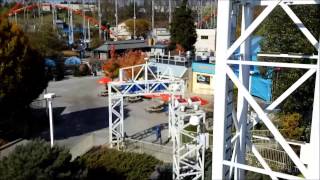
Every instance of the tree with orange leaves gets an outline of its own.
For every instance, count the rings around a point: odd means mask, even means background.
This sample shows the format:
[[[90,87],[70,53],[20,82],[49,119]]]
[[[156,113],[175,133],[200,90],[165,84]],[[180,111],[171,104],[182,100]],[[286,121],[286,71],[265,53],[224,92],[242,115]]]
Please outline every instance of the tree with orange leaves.
[[[104,64],[103,68],[105,75],[111,78],[115,78],[118,77],[119,73],[119,69],[122,68],[137,65],[146,63],[145,62],[145,56],[142,51],[130,51],[120,56],[116,56],[115,52],[111,52],[112,55],[110,59]],[[126,76],[129,77],[131,76],[132,72],[131,70],[124,71]],[[138,73],[138,70],[134,70],[134,74]]]

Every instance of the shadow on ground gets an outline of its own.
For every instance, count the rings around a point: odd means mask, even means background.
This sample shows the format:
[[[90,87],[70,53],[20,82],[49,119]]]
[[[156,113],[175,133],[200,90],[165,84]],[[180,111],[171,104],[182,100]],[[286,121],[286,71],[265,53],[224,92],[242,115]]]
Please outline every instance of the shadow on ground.
[[[108,107],[104,107],[88,109],[69,113],[67,114],[62,114],[64,107],[58,107],[53,109],[55,119],[54,126],[54,135],[55,139],[63,139],[88,133],[103,129],[109,127],[109,118]],[[49,139],[49,131],[45,131],[47,132],[42,133],[43,138]],[[124,117],[128,116],[129,110],[124,107]]]
[[[161,123],[163,124],[159,124],[144,130],[136,133],[132,135],[130,135],[128,136],[132,139],[141,140],[151,136],[155,134],[156,128],[159,126],[161,126],[161,130],[168,129],[168,123]]]

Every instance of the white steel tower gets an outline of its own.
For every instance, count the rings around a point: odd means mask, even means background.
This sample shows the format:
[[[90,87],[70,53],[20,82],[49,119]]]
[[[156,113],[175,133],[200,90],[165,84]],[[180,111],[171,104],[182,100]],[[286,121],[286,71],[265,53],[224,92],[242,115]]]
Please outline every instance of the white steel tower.
[[[284,179],[301,179],[301,177],[273,170],[270,165],[265,160],[257,149],[255,145],[251,140],[251,135],[250,130],[256,123],[247,119],[249,106],[257,113],[258,117],[257,121],[262,121],[273,136],[275,141],[279,144],[305,179],[320,179],[320,151],[319,136],[320,138],[319,95],[320,73],[319,42],[304,25],[292,10],[290,6],[297,6],[307,4],[320,4],[320,0],[242,0],[235,4],[235,1],[227,0],[218,0],[218,6],[216,64],[216,81],[215,88],[213,156],[212,179],[245,179],[245,171],[252,171],[258,173],[268,175],[273,179],[283,178]],[[263,21],[277,7],[282,8],[288,16],[288,21],[291,20],[297,25],[297,27],[318,52],[317,63],[311,64],[285,63],[281,61],[281,57],[294,58],[300,58],[289,54],[266,54],[263,56],[280,58],[278,62],[251,61],[250,38],[252,34]],[[308,152],[313,157],[304,162],[300,158],[270,119],[268,112],[272,111],[300,86],[313,75],[316,75],[311,131],[311,137]],[[306,73],[288,89],[267,107],[265,109],[261,108],[253,97],[249,93],[249,66],[281,67],[283,68],[306,69]],[[232,43],[232,34],[233,12],[235,5],[242,9],[241,35]],[[246,151],[251,151],[254,155],[261,166],[255,167],[246,163]],[[233,108],[233,102],[232,97],[234,84],[238,89],[237,108]],[[264,6],[264,10],[253,20],[252,15],[253,7]],[[233,53],[240,47],[240,60],[233,60]],[[235,74],[230,65],[239,65],[239,77]],[[234,134],[230,132],[233,126],[236,131]],[[232,113],[233,109],[237,109],[237,112]],[[314,59],[315,56],[308,56]]]
[[[208,135],[204,132],[205,116],[205,112],[201,110],[188,109],[186,110],[180,110],[179,105],[171,109],[172,128],[171,132],[172,134],[173,150],[173,179],[177,180],[188,179],[199,179],[204,180],[204,166],[206,145],[208,141]],[[197,130],[194,132],[187,131],[186,128],[190,126],[195,126]],[[175,102],[172,102],[171,105],[175,104]],[[175,100],[174,98],[171,99]]]

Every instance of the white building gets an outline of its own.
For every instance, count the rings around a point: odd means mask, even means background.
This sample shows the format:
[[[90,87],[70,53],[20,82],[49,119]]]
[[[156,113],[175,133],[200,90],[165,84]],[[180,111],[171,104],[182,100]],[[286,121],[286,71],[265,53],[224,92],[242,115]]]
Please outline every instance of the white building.
[[[156,28],[153,30],[153,34],[155,37],[156,42],[169,41],[170,39],[170,33],[168,29],[166,28]]]
[[[197,36],[197,40],[195,44],[195,47],[196,51],[201,52],[215,52],[215,39],[216,29],[196,29]]]
[[[130,40],[131,38],[131,33],[129,32],[127,27],[125,23],[123,22],[117,25],[119,26],[116,27],[111,27],[110,30],[115,33],[115,34],[117,38],[117,40]],[[111,35],[114,39],[116,37],[113,37],[112,33]]]
[[[86,5],[78,4],[65,4],[59,3],[61,4],[57,4],[55,5],[59,8],[67,7],[76,11],[77,10],[85,9],[83,10],[87,11],[96,11],[97,9],[96,5],[92,4],[84,4]]]

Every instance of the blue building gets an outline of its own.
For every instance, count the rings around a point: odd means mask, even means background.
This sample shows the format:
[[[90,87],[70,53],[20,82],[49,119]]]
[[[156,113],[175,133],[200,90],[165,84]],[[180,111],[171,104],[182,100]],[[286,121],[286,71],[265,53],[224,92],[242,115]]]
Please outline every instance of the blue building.
[[[214,84],[216,83],[214,79],[215,71],[215,66],[214,64],[194,62],[192,64],[192,90],[194,93],[205,94],[213,94],[214,90]],[[267,79],[262,77],[260,74],[260,69],[256,66],[250,66],[250,73],[251,75],[250,79],[251,83],[251,88],[250,90],[252,95],[261,99],[267,102],[270,102],[272,98],[272,81],[271,77]],[[257,54],[261,51],[260,44],[262,37],[253,37],[251,41],[251,45],[252,51],[251,60],[257,61]],[[239,66],[235,64],[232,68],[236,74],[239,74]],[[240,59],[239,48],[234,55],[235,59]]]

